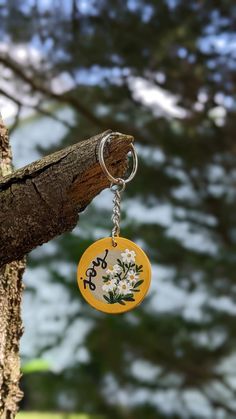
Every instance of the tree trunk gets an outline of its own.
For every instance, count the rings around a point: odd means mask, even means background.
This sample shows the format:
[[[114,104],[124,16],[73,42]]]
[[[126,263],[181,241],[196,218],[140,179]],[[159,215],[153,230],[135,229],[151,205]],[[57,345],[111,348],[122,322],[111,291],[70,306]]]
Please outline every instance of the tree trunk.
[[[23,394],[19,387],[20,371],[19,343],[23,330],[21,318],[22,277],[25,267],[25,255],[36,246],[46,242],[57,235],[73,229],[78,221],[78,215],[100,191],[109,185],[109,181],[103,173],[98,161],[97,151],[99,143],[104,133],[55,153],[12,173],[11,156],[7,130],[0,119],[0,308],[1,312],[0,321],[0,418],[5,419],[14,418],[18,410],[18,403],[21,399]],[[123,176],[127,166],[127,153],[133,137],[113,132],[113,139],[106,149],[105,154],[107,168],[117,177]]]
[[[23,394],[19,387],[20,371],[19,342],[23,331],[21,317],[21,300],[23,287],[22,282],[22,277],[25,266],[25,260],[14,261],[1,267],[0,272],[0,363],[0,417],[3,419],[9,419],[14,418],[18,410],[18,403],[21,399]],[[11,152],[9,144],[7,131],[0,119],[0,177],[5,176],[10,174],[12,170],[11,161]]]

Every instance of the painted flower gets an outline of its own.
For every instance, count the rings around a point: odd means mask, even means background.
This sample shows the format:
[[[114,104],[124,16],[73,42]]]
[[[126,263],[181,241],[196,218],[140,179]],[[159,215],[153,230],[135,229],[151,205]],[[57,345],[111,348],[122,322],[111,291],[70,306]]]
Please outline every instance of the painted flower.
[[[121,252],[121,256],[124,263],[130,263],[135,262],[136,253],[134,251],[127,249],[122,253]]]
[[[113,265],[115,266],[110,265],[106,271],[107,274],[110,275],[115,275],[117,273],[121,272],[121,267],[117,264]]]
[[[135,271],[131,270],[130,270],[127,275],[127,278],[131,285],[133,286],[137,281],[139,277],[139,276]]]
[[[130,284],[125,280],[121,280],[118,285],[118,290],[119,294],[124,295],[129,294],[130,292]]]
[[[114,291],[117,286],[116,281],[115,279],[111,279],[107,281],[107,283],[106,281],[102,287],[103,291],[107,292],[112,291]]]

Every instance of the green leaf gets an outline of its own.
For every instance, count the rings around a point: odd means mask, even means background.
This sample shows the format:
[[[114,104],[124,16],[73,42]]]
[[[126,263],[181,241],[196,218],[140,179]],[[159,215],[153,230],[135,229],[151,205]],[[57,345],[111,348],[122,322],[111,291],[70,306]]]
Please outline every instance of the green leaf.
[[[112,303],[116,302],[114,300],[114,296],[112,292],[110,291],[109,290],[110,302]]]
[[[34,359],[24,364],[22,368],[22,371],[24,374],[37,372],[48,371],[50,370],[50,365],[48,362],[48,361],[41,359]]]
[[[144,265],[136,265],[136,272],[138,273],[143,272],[143,268],[142,270],[143,266]]]
[[[111,303],[111,302],[109,298],[105,295],[103,295],[103,297],[110,305]]]
[[[133,288],[136,288],[140,286],[144,281],[145,280],[140,280],[138,281],[137,281],[135,285],[134,284]]]
[[[128,301],[135,301],[135,299],[134,299],[132,295],[132,297],[127,295],[128,296],[124,296],[123,299],[123,300]]]

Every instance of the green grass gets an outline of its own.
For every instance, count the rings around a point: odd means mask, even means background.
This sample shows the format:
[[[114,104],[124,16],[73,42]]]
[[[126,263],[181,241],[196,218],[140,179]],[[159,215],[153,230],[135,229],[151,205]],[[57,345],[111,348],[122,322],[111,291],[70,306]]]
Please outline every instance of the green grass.
[[[85,414],[56,413],[46,413],[28,412],[22,412],[17,414],[17,419],[104,419],[100,416],[92,416]]]

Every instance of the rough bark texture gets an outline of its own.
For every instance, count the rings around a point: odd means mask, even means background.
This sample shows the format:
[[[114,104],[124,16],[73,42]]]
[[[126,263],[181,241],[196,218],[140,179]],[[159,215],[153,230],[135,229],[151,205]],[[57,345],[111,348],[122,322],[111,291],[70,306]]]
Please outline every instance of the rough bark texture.
[[[25,266],[25,260],[14,261],[0,268],[0,415],[1,419],[10,419],[14,418],[18,410],[18,402],[22,399],[23,394],[19,387],[20,371],[19,344],[20,338],[23,332],[20,309],[21,305],[21,299],[23,287],[22,282],[22,277]],[[0,117],[0,177],[9,175],[12,171],[11,160],[11,153],[8,141],[7,131]],[[7,211],[4,216],[7,217]]]
[[[103,172],[98,162],[98,146],[104,132],[88,140],[81,142],[48,156],[9,175],[0,182],[0,266],[21,258],[36,246],[48,241],[57,235],[73,229],[78,221],[78,215],[100,191],[110,184]],[[122,134],[114,134],[105,154],[107,167],[116,176],[123,176],[127,163],[126,155],[133,137]]]

